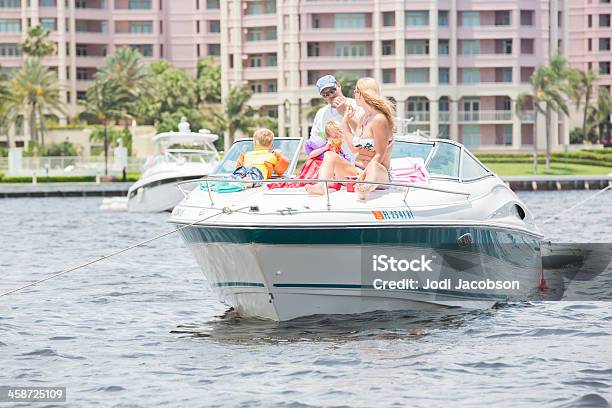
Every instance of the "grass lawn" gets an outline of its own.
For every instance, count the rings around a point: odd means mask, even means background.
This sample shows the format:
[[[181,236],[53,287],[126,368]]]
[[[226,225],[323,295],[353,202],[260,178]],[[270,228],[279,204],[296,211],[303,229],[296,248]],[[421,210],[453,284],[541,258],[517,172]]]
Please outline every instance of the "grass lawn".
[[[588,165],[552,162],[550,171],[545,169],[545,164],[539,164],[538,169],[538,175],[606,175],[612,172],[612,167],[606,166],[594,166]],[[482,162],[494,172],[500,176],[528,176],[533,175],[533,163],[488,163],[484,161]]]

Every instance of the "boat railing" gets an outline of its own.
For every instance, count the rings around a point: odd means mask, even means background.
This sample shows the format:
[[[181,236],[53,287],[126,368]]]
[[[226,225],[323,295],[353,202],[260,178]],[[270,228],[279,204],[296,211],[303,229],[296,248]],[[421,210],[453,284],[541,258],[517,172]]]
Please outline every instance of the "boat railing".
[[[307,179],[285,178],[277,178],[262,180],[242,179],[236,179],[219,176],[209,176],[198,179],[182,181],[178,183],[178,188],[185,197],[189,194],[181,186],[185,184],[200,183],[205,183],[211,205],[214,205],[213,193],[210,182],[226,182],[251,184],[255,182],[260,184],[279,183],[323,183],[325,188],[325,193],[327,205],[327,210],[331,209],[329,189],[329,184],[362,184],[380,186],[399,187],[404,189],[402,200],[404,204],[409,205],[406,201],[410,189],[424,190],[449,194],[460,195],[468,199],[471,194],[466,192],[445,189],[427,186],[417,183],[382,182],[361,180],[339,179]]]

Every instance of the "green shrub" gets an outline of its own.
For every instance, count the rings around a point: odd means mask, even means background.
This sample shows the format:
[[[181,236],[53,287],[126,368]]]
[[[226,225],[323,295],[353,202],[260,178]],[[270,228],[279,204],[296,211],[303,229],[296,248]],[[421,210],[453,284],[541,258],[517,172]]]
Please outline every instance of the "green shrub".
[[[0,173],[0,181],[1,183],[4,176],[4,173]]]
[[[48,183],[71,182],[95,182],[95,176],[40,176],[36,178],[38,183]],[[6,176],[2,178],[2,183],[32,183],[32,176]]]

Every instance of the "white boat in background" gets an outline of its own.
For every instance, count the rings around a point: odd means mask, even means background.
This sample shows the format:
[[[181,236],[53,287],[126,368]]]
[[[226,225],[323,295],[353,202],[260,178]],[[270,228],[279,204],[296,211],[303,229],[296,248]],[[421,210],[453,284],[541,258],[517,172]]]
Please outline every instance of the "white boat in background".
[[[396,137],[394,141],[392,167],[404,157],[422,158],[430,175],[428,182],[416,184],[383,183],[387,188],[373,191],[365,202],[357,200],[356,194],[343,189],[320,196],[310,196],[301,188],[268,189],[266,185],[235,192],[215,192],[215,182],[233,171],[239,154],[252,148],[252,140],[237,140],[212,175],[200,182],[184,183],[180,186],[197,185],[173,211],[170,221],[183,228],[180,233],[195,256],[212,288],[223,302],[232,307],[241,315],[282,321],[315,314],[349,314],[385,310],[423,309],[452,307],[485,308],[504,301],[523,298],[537,288],[541,277],[541,234],[526,206],[502,180],[488,169],[461,144],[445,139],[428,140],[422,137]],[[439,268],[419,275],[418,279],[508,280],[520,282],[520,288],[509,297],[507,291],[495,289],[470,290],[442,289],[379,290],[372,282],[368,270],[373,254],[395,251],[412,257],[427,256],[438,260]],[[288,174],[294,174],[302,144],[300,138],[278,138],[274,143],[293,161]]]
[[[219,162],[219,155],[213,143],[219,138],[211,132],[202,128],[198,133],[191,132],[188,124],[183,117],[180,124],[178,133],[173,131],[159,134],[153,138],[162,153],[146,161],[144,171],[140,179],[129,188],[127,199],[127,209],[131,212],[157,212],[170,211],[185,197],[177,187],[178,183],[188,180],[198,179],[209,174]]]

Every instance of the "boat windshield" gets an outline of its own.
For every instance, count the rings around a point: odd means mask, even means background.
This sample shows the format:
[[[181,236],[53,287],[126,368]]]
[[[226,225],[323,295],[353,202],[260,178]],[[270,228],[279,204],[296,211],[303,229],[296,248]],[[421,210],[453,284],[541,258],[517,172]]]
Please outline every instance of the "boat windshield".
[[[236,164],[241,154],[253,150],[254,148],[252,139],[241,140],[236,141],[224,156],[222,160],[212,173],[216,175],[225,175],[232,174],[236,168]],[[296,161],[296,156],[299,152],[299,148],[301,144],[301,139],[297,138],[274,138],[274,149],[278,149],[282,151],[283,155],[289,159],[293,165]],[[290,167],[287,173],[291,173],[293,169]]]
[[[433,147],[433,143],[424,143],[410,142],[397,140],[393,142],[392,158],[400,158],[411,157],[422,158],[426,162],[429,155]]]

